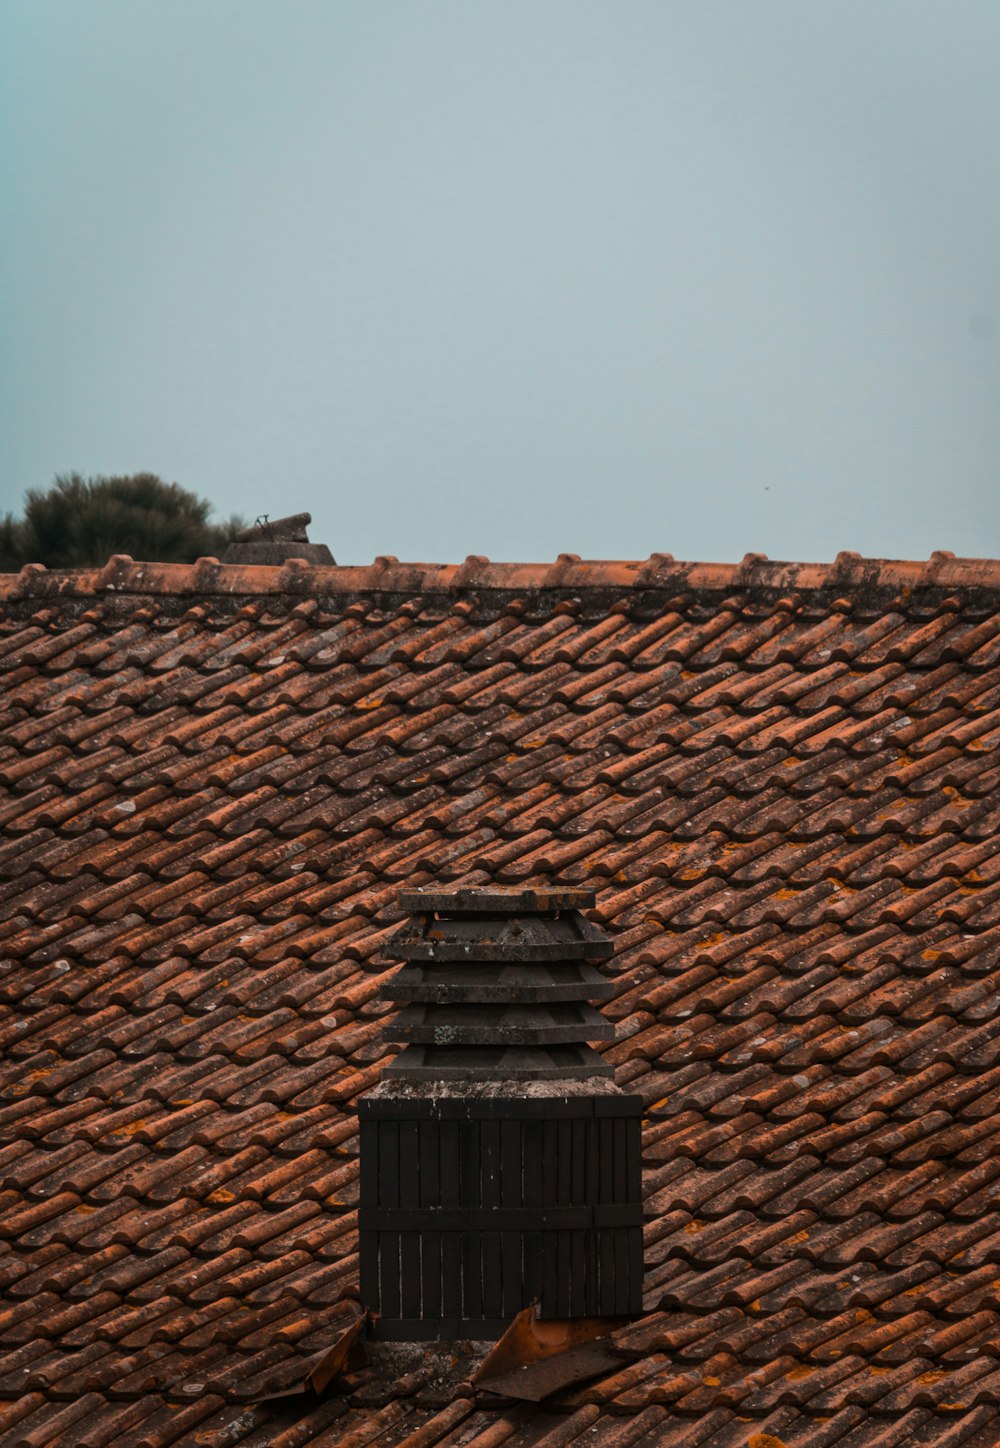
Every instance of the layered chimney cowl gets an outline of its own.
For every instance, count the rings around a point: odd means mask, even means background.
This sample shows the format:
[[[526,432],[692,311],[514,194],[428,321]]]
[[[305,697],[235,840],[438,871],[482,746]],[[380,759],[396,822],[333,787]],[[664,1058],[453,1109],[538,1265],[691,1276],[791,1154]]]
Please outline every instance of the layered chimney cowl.
[[[614,991],[595,964],[612,956],[611,941],[579,913],[596,900],[590,889],[497,888],[403,890],[399,902],[413,916],[391,938],[388,954],[405,962],[382,992],[402,1008],[383,1030],[386,1041],[407,1043],[359,1106],[361,1141],[361,1302],[375,1314],[375,1336],[387,1339],[496,1339],[520,1310],[536,1301],[541,1318],[627,1317],[642,1307],[641,1097],[622,1094],[590,1041],[614,1039],[614,1029],[590,1003]]]

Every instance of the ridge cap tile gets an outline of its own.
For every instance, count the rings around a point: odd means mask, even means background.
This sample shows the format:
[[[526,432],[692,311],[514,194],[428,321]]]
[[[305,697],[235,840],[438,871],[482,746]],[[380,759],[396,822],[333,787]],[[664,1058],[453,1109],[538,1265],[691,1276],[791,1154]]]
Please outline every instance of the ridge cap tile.
[[[831,588],[891,588],[905,591],[930,587],[954,589],[1000,587],[1000,563],[993,559],[958,558],[939,550],[925,562],[864,557],[842,552],[832,564],[776,562],[761,554],[747,554],[739,564],[680,562],[665,554],[653,554],[647,561],[585,561],[572,554],[561,554],[555,564],[498,563],[481,556],[470,556],[462,565],[401,562],[393,557],[379,557],[370,565],[325,565],[293,557],[280,565],[223,564],[207,558],[191,564],[137,562],[127,555],[113,555],[101,569],[49,570],[38,564],[26,564],[19,574],[0,575],[0,599],[80,597],[132,594],[143,596],[250,596],[287,592],[292,595],[349,593],[430,594],[471,588],[512,591],[586,587],[721,590],[759,586],[780,590]]]

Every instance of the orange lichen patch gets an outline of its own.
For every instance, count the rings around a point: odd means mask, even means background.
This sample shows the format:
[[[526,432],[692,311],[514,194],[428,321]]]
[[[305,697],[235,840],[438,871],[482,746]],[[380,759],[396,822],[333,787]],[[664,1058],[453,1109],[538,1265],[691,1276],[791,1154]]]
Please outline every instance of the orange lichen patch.
[[[754,1433],[747,1438],[747,1448],[786,1448],[786,1442],[777,1436],[769,1433]]]
[[[108,1135],[116,1137],[120,1136],[127,1137],[135,1135],[146,1129],[148,1123],[146,1118],[140,1118],[135,1121],[116,1126],[113,1132]]]

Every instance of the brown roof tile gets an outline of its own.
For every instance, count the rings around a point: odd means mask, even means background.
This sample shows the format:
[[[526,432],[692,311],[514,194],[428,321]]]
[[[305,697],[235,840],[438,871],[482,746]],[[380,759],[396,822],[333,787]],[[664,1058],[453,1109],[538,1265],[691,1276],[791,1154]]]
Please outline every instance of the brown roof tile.
[[[10,1285],[0,1329],[0,1424],[27,1442],[281,1445],[364,1445],[390,1429],[400,1447],[621,1448],[633,1442],[786,1448],[992,1445],[1000,1435],[995,1193],[1000,1021],[997,1011],[1000,565],[939,554],[923,565],[840,557],[834,565],[615,563],[408,565],[383,560],[369,569],[131,564],[65,576],[32,568],[1,582],[0,669],[3,673],[0,1030],[7,1046],[0,1074],[1,1278]],[[597,889],[595,915],[617,938],[609,1061],[647,1099],[647,1287],[656,1311],[629,1331],[648,1357],[586,1391],[569,1415],[421,1403],[420,1373],[394,1402],[371,1380],[306,1413],[247,1404],[321,1348],[356,1288],[356,1151],[349,1105],[384,1063],[378,991],[398,883],[543,881],[555,877]]]

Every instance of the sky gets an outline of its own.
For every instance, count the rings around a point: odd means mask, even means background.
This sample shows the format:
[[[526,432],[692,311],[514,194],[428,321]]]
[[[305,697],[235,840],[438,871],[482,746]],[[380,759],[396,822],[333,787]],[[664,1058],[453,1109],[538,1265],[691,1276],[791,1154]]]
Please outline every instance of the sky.
[[[830,561],[841,548],[881,557],[1000,555],[1000,10],[992,0],[231,0],[0,0],[0,513],[69,470],[89,475],[152,471],[211,500],[217,517],[312,512],[310,536],[347,564],[389,553],[411,561],[548,560],[565,551],[589,557],[736,561],[749,551],[800,561]]]

